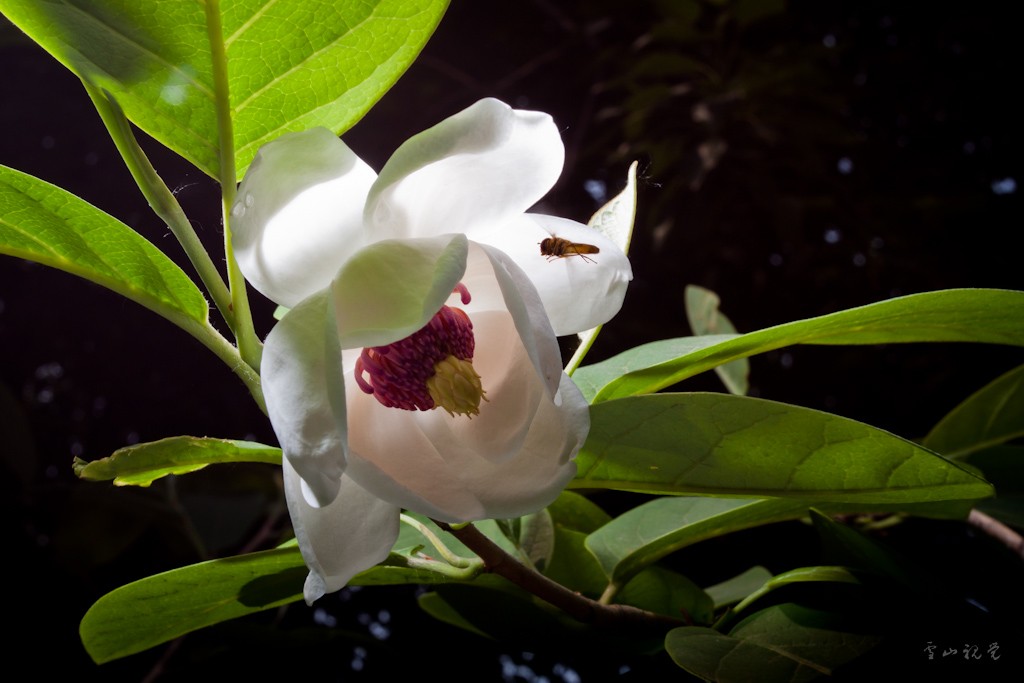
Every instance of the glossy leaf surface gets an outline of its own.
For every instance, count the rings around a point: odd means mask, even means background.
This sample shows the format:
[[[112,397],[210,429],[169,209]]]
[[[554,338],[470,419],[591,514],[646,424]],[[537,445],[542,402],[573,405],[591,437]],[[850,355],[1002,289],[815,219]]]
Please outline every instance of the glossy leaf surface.
[[[329,0],[240,0],[222,3],[223,44],[226,49],[230,107],[234,125],[235,162],[240,177],[260,145],[284,133],[322,125],[339,134],[357,122],[410,65],[435,28],[447,6],[447,0],[373,0],[340,3]],[[90,2],[37,2],[33,0],[6,0],[3,11],[20,28],[77,75],[112,93],[132,122],[212,176],[219,176],[219,156],[213,60],[203,4],[189,0],[94,0]]]
[[[962,402],[948,414],[936,425],[922,442],[924,446],[951,458],[958,458],[1024,436],[1024,364],[997,378]]]
[[[703,338],[704,343],[687,350],[688,338],[656,342],[631,349],[601,363],[579,369],[574,376],[587,398],[595,403],[621,397],[655,392],[692,376],[737,359],[796,344],[841,345],[952,341],[1024,345],[1024,292],[986,289],[960,289],[917,294],[884,301],[815,318],[797,321],[710,343],[710,338]]]
[[[899,504],[984,498],[993,494],[991,486],[971,472],[909,441],[870,426],[835,415],[796,406],[759,399],[721,394],[690,393],[638,396],[596,404],[591,407],[592,429],[577,459],[578,473],[572,488],[610,488],[648,493],[762,497],[767,496],[859,504]]]
[[[666,639],[666,649],[677,664],[693,674],[718,683],[745,683],[752,680],[770,683],[802,683],[832,671],[871,649],[881,639],[849,627],[842,616],[787,603],[763,610],[747,618],[726,635],[708,628],[684,627],[670,631]]]
[[[44,264],[93,281],[147,307],[183,327],[206,326],[208,306],[201,292],[182,270],[150,242],[121,222],[68,192],[24,173],[0,166],[0,252]]]
[[[96,461],[89,462],[76,458],[74,465],[75,474],[81,478],[92,481],[112,480],[115,485],[149,486],[153,481],[170,474],[182,474],[199,470],[210,464],[234,462],[261,462],[281,465],[281,449],[247,441],[180,436],[121,448],[110,456]]]

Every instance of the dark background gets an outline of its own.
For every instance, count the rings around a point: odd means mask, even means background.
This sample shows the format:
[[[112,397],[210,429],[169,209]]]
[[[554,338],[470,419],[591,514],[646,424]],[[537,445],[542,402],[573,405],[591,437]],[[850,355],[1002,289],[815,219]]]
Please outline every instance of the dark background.
[[[931,3],[624,0],[454,0],[439,29],[411,70],[344,139],[376,170],[402,141],[486,95],[554,115],[568,152],[562,179],[537,210],[582,221],[623,186],[629,162],[640,160],[639,207],[631,255],[635,276],[621,314],[603,331],[588,361],[596,361],[643,342],[688,334],[682,291],[690,282],[714,290],[740,332],[918,292],[957,287],[1024,288],[1014,234],[1021,231],[1019,111],[1011,102],[1015,29],[1002,4],[982,1],[941,10]],[[125,582],[202,559],[272,546],[287,535],[276,472],[272,467],[226,466],[132,490],[76,481],[70,466],[73,456],[97,460],[128,444],[184,434],[276,442],[267,422],[233,374],[187,334],[130,301],[70,275],[7,256],[0,259],[0,497],[8,609],[19,632],[3,649],[40,667],[90,680],[180,680],[298,668],[336,680],[422,668],[438,657],[478,680],[563,680],[616,678],[625,665],[633,675],[682,674],[662,655],[656,658],[550,650],[528,657],[516,643],[494,644],[446,627],[417,611],[413,587],[342,592],[307,609],[302,603],[192,634],[175,653],[163,647],[96,669],[78,643],[77,622],[94,600]],[[752,358],[751,394],[833,412],[912,438],[920,436],[965,396],[1022,361],[1019,349],[968,345],[906,345],[879,347],[795,347]],[[64,187],[129,224],[193,273],[168,229],[148,209],[76,78],[7,23],[0,23],[0,162]],[[999,617],[1019,607],[1019,562],[959,523],[915,520],[889,532],[888,538],[941,575],[957,577],[964,592]],[[704,586],[759,563],[776,572],[819,562],[815,535],[797,522],[732,535],[679,554],[674,565]],[[931,631],[919,627],[872,655],[870,671],[894,661],[913,671],[928,665],[994,679],[1002,671],[923,659],[924,640],[959,648],[970,638],[1020,638],[999,619],[983,628],[954,614]],[[213,254],[222,253],[218,189],[213,181],[141,134],[143,145]],[[595,501],[615,514],[642,501],[643,497],[599,495]],[[273,305],[252,294],[259,334],[271,329]],[[684,390],[723,390],[710,372],[683,385]]]

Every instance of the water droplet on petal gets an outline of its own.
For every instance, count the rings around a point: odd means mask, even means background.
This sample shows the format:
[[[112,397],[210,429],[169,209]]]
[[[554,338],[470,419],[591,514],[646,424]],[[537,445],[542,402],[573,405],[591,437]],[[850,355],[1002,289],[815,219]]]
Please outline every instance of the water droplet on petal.
[[[237,202],[232,208],[230,213],[234,217],[239,218],[245,215],[245,207],[241,202]]]
[[[252,207],[255,201],[254,196],[250,194],[247,193],[245,197],[245,206],[248,207]]]

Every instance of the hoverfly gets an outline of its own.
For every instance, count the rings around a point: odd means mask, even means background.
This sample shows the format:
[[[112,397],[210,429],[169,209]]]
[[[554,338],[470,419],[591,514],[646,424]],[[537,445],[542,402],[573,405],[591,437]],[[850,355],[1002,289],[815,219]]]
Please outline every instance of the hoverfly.
[[[551,237],[545,239],[539,243],[541,256],[547,256],[549,261],[555,258],[565,258],[577,255],[581,256],[584,260],[593,263],[595,262],[591,259],[587,258],[586,254],[596,254],[600,252],[599,248],[593,245],[582,243],[575,243],[568,240],[556,237]]]

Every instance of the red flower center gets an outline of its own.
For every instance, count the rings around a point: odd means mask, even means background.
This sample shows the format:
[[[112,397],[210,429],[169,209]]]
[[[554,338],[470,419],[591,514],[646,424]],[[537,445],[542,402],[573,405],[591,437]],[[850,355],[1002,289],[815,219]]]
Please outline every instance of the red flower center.
[[[479,381],[471,365],[475,347],[472,324],[464,310],[443,305],[426,326],[408,337],[388,345],[363,349],[355,365],[355,380],[362,391],[373,396],[384,406],[410,410],[427,411],[439,406],[434,397],[440,399],[441,407],[450,413],[478,414],[479,401],[483,394]],[[470,295],[465,286],[459,283],[454,291],[460,292],[463,305],[470,303]],[[432,382],[440,364],[443,376]],[[438,383],[453,386],[452,390],[437,387]]]

